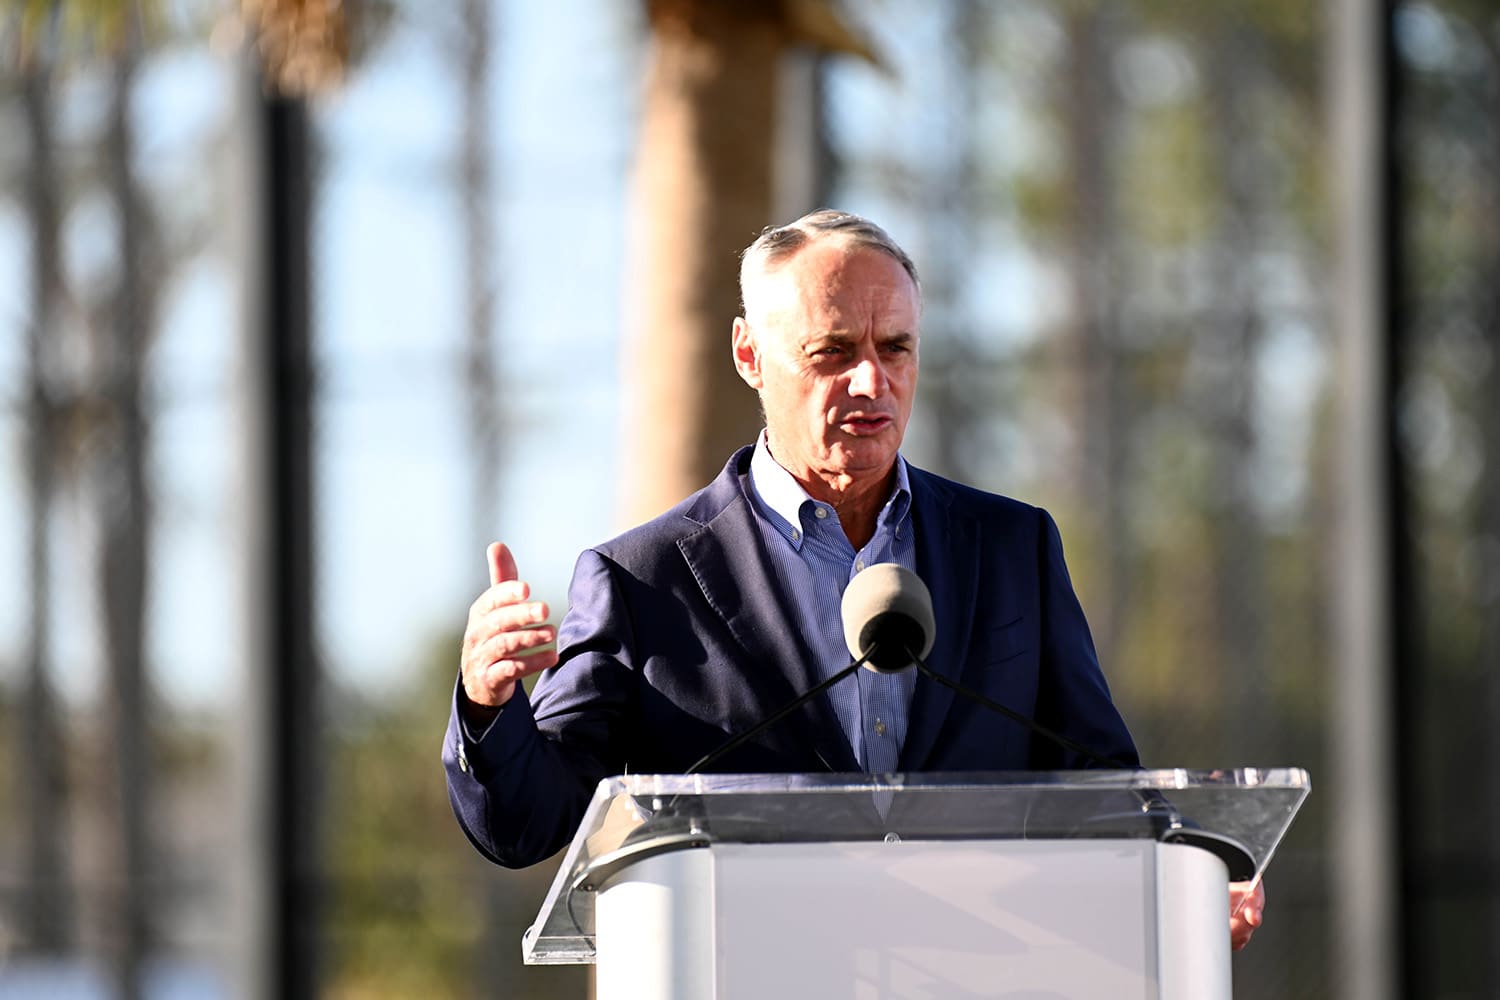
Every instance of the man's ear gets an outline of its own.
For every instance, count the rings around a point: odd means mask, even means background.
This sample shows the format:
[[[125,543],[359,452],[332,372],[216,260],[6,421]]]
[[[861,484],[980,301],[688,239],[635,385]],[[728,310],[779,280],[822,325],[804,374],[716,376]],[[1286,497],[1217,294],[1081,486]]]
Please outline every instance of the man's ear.
[[[763,382],[761,372],[761,355],[755,335],[744,317],[736,317],[733,322],[732,335],[732,350],[736,369],[742,379],[752,388],[758,391],[762,388]]]

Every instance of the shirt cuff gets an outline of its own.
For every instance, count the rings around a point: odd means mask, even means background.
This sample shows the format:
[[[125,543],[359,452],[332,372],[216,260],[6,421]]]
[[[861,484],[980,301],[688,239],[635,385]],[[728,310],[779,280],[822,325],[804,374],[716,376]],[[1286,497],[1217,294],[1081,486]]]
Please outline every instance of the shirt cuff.
[[[455,691],[458,720],[462,734],[469,743],[477,745],[491,729],[504,711],[504,705],[497,709],[490,715],[488,709],[471,701],[467,696],[460,678]]]

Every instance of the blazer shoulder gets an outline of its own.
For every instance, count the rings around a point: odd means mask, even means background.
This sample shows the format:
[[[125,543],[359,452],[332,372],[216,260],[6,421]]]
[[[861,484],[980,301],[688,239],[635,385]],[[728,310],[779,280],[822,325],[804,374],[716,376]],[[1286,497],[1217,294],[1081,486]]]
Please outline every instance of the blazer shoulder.
[[[1045,510],[1014,498],[990,492],[908,465],[908,471],[914,494],[924,491],[935,501],[948,509],[952,515],[986,518],[1011,518],[1032,522],[1050,517]]]

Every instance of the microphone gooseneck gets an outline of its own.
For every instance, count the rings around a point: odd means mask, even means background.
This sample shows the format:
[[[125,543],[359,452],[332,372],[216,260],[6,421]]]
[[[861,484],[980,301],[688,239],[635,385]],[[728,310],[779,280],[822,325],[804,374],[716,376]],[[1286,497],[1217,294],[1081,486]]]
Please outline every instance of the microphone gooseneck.
[[[1103,755],[1047,727],[1033,719],[942,675],[930,667],[918,656],[910,654],[921,675],[954,691],[969,700],[1004,717],[1020,724],[1050,741],[1056,745],[1088,759],[1092,762],[1111,768],[1120,768],[1124,766],[1121,762]]]
[[[820,683],[753,727],[733,737],[694,763],[684,774],[689,775],[697,773],[725,755],[757,736],[788,716],[810,700],[852,674],[865,664],[866,658],[861,657]]]

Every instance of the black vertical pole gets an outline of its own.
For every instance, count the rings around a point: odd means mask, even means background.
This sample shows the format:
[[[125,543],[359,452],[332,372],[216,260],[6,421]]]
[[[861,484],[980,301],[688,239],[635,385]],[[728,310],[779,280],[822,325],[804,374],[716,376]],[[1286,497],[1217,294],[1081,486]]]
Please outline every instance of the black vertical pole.
[[[1399,0],[1382,0],[1379,38],[1376,43],[1382,92],[1379,104],[1380,202],[1385,225],[1381,244],[1379,294],[1381,348],[1384,353],[1380,394],[1385,456],[1385,533],[1389,564],[1385,638],[1389,643],[1390,694],[1388,727],[1394,745],[1391,802],[1399,804],[1391,817],[1397,872],[1392,920],[1398,955],[1394,963],[1399,996],[1410,997],[1424,995],[1417,985],[1425,982],[1419,932],[1421,922],[1414,911],[1421,889],[1418,817],[1425,814],[1420,802],[1424,781],[1418,757],[1422,696],[1416,668],[1415,623],[1421,620],[1413,577],[1415,538],[1409,513],[1410,478],[1401,443],[1399,397],[1409,358],[1405,348],[1410,315],[1406,292],[1405,249],[1410,206],[1404,190],[1399,138],[1401,121],[1403,77],[1395,37]]]
[[[274,996],[292,998],[316,996],[318,937],[322,901],[317,880],[319,860],[317,708],[319,690],[315,655],[311,464],[310,253],[309,247],[311,163],[309,127],[305,105],[296,99],[268,95],[263,103],[264,316],[263,399],[266,544],[263,602],[266,658],[251,669],[264,672],[263,752],[267,755],[264,776],[269,782],[265,836],[269,857],[268,940],[273,966],[264,980]]]

